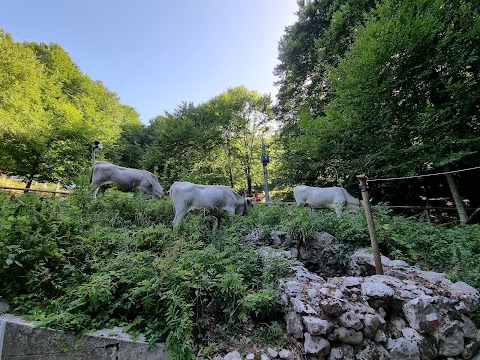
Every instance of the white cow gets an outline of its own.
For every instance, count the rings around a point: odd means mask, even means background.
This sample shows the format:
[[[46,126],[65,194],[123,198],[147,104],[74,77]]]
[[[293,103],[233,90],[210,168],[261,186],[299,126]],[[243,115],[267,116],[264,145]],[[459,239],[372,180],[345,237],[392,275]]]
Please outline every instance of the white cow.
[[[356,212],[359,207],[362,207],[362,201],[352,196],[344,189],[340,187],[331,187],[321,188],[302,185],[295,187],[293,191],[297,206],[301,206],[306,204],[314,208],[323,208],[334,209],[338,215],[345,209],[349,212]]]
[[[250,200],[242,197],[229,187],[218,185],[200,185],[187,182],[176,182],[170,187],[169,192],[175,211],[175,216],[173,222],[173,227],[177,228],[185,214],[191,210],[204,209],[218,214],[226,211],[230,214],[246,215],[253,204]]]
[[[91,179],[91,189],[94,190],[94,197],[97,198],[97,192],[99,197],[103,196],[105,191],[109,186],[114,185],[121,191],[132,191],[137,190],[143,194],[150,194],[157,198],[161,198],[163,195],[163,189],[155,175],[145,170],[121,167],[107,162],[96,162],[92,170]]]

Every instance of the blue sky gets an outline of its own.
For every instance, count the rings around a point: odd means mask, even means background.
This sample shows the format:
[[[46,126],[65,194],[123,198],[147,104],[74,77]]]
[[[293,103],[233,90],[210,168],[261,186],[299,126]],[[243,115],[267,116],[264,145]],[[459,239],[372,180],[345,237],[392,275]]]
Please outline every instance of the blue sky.
[[[183,101],[200,104],[233,87],[243,85],[262,94],[271,94],[274,100],[277,92],[274,82],[278,80],[272,73],[278,61],[278,42],[284,33],[285,27],[294,23],[297,19],[296,12],[298,8],[296,0],[186,0],[182,1],[168,0],[7,0],[2,3],[0,14],[0,27],[17,41],[31,41],[39,43],[57,43],[67,52],[82,71],[93,79],[102,81],[108,89],[116,93],[120,98],[121,103],[132,106],[139,112],[141,120],[146,124],[155,116],[174,111]]]

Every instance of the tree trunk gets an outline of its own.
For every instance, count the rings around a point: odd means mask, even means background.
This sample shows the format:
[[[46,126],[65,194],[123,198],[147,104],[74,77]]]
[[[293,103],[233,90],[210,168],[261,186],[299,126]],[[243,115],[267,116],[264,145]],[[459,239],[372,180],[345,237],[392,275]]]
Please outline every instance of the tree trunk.
[[[34,178],[35,175],[33,174],[29,174],[26,186],[25,188],[28,189],[30,188],[33,182]],[[29,190],[25,190],[24,193],[27,193],[28,191]]]
[[[246,176],[247,180],[247,190],[248,196],[252,197],[252,181],[250,172],[250,168],[248,165],[245,169]]]
[[[447,172],[446,176],[449,187],[458,213],[459,217],[461,223],[465,223],[467,222],[469,218],[457,187],[453,174]],[[449,172],[450,171],[450,167],[447,165],[448,166],[444,166],[444,171]]]

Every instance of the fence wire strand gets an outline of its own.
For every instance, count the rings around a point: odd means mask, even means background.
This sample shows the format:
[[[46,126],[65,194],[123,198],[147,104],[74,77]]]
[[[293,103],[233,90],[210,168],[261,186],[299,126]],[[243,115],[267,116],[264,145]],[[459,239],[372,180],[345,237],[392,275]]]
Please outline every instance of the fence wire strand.
[[[478,169],[480,169],[480,166],[476,166],[478,167],[474,167],[465,169],[455,170],[437,173],[429,174],[418,175],[401,177],[386,178],[372,179],[368,179],[367,177],[367,182],[388,181],[397,180],[408,179],[425,177],[432,176],[442,175],[467,171]]]

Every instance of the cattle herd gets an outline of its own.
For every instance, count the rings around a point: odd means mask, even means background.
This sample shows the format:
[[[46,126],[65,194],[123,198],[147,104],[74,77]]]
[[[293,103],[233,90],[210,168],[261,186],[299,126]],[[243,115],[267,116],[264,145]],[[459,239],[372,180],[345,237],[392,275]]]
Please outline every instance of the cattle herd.
[[[175,213],[173,228],[177,228],[187,212],[194,210],[206,210],[217,214],[225,212],[231,214],[246,215],[253,204],[251,199],[241,196],[231,188],[221,185],[203,185],[177,181],[173,184],[167,192],[171,198]],[[164,195],[164,191],[156,176],[150,172],[143,170],[122,167],[106,162],[96,162],[92,169],[91,180],[91,188],[95,198],[103,196],[108,187],[115,186],[122,191],[137,191],[146,196],[152,196],[159,199]],[[362,205],[362,201],[355,198],[344,189],[340,187],[332,187],[322,188],[299,185],[293,191],[297,206],[307,205],[314,208],[325,208],[335,210],[338,215],[344,210],[354,212]]]

